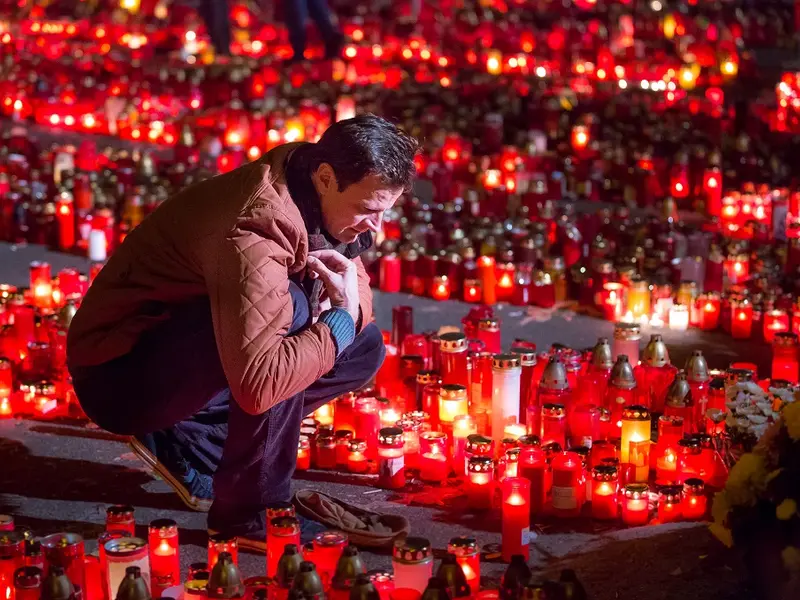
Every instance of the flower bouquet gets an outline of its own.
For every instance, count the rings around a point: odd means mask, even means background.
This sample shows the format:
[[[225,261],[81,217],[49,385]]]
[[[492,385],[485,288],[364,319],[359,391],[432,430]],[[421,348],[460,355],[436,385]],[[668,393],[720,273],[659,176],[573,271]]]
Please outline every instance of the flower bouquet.
[[[712,510],[713,522],[710,528],[713,534],[729,547],[734,545],[741,550],[753,581],[755,591],[762,599],[777,600],[800,597],[800,515],[797,510],[800,499],[800,402],[790,402],[783,406],[779,419],[770,426],[750,452],[744,453],[731,470],[724,488],[715,498]]]

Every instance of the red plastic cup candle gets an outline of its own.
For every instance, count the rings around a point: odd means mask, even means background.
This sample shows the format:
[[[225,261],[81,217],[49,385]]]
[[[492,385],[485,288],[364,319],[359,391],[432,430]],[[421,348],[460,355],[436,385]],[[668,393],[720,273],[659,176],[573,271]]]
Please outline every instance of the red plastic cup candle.
[[[470,303],[477,303],[481,302],[483,297],[481,281],[477,279],[465,279],[463,285],[463,301]]]
[[[51,267],[49,263],[43,262],[35,261],[30,264],[29,273],[29,283],[34,305],[38,308],[43,309],[47,309],[51,308],[53,291]]]
[[[452,384],[466,386],[469,384],[468,373],[468,345],[466,336],[460,332],[448,332],[439,336],[440,356],[440,367],[441,379],[443,384]]]
[[[160,597],[162,592],[170,587],[180,584],[180,568],[178,530],[177,523],[170,519],[160,519],[150,522],[148,536],[150,555],[151,593],[154,597]]]
[[[531,482],[531,514],[537,514],[542,513],[546,504],[550,486],[550,480],[546,453],[541,448],[530,446],[521,448],[520,458],[518,469],[519,475],[527,479]]]
[[[315,441],[316,451],[315,456],[316,468],[326,470],[331,470],[336,468],[336,440],[334,434],[329,431],[322,431],[317,437]]]
[[[387,427],[380,430],[378,436],[378,486],[385,489],[402,489],[406,484],[405,474],[403,431],[400,427]]]
[[[494,463],[491,457],[484,456],[474,456],[469,459],[467,469],[467,482],[466,489],[468,504],[471,509],[480,510],[486,510],[492,507],[492,502],[494,494]]]
[[[623,463],[630,463],[630,443],[635,442],[650,441],[651,421],[650,414],[647,408],[637,405],[627,406],[622,408],[621,429],[620,461]]]
[[[773,380],[784,380],[793,383],[797,383],[799,374],[799,354],[798,350],[799,346],[797,333],[782,332],[775,335],[773,342],[773,355],[771,375]],[[2,397],[2,365],[0,365],[0,397]]]
[[[12,596],[14,600],[39,600],[41,593],[41,583],[44,575],[41,569],[37,567],[26,566],[18,569],[14,574],[14,595]],[[9,599],[9,593],[5,593],[4,598]],[[0,583],[0,593],[2,593],[2,583]]]
[[[56,533],[42,539],[41,544],[47,565],[57,565],[62,567],[72,583],[84,589],[85,585],[84,574],[84,540],[80,535],[72,533]],[[142,542],[144,549],[145,562],[147,555],[146,543]]]
[[[657,515],[660,523],[667,523],[680,520],[682,516],[682,506],[681,499],[683,486],[679,485],[670,485],[668,486],[662,486],[659,490],[659,498]]]
[[[547,403],[542,405],[541,410],[541,427],[540,438],[542,446],[557,442],[561,447],[566,447],[566,410],[564,406],[560,404]]]
[[[479,591],[480,585],[480,575],[481,571],[480,560],[480,550],[475,538],[467,536],[460,536],[453,538],[449,541],[447,551],[451,554],[455,555],[457,562],[462,569],[466,580],[473,594]]]
[[[213,534],[209,536],[208,545],[208,567],[210,571],[217,563],[219,555],[223,552],[227,552],[231,554],[233,563],[238,565],[238,538],[221,534]],[[270,528],[270,535],[272,533]]]
[[[427,431],[420,434],[420,454],[419,461],[420,479],[425,482],[430,483],[443,483],[449,474],[449,464],[447,452],[447,435],[442,432]]]
[[[626,285],[616,282],[608,282],[603,285],[603,290],[600,294],[600,300],[598,303],[598,307],[602,312],[605,319],[614,322],[619,321],[625,315],[626,297]]]
[[[274,577],[277,572],[278,563],[286,545],[289,544],[295,544],[298,548],[301,547],[300,538],[300,526],[297,517],[282,516],[271,520],[268,525],[268,533],[266,541],[267,565],[267,577]],[[209,566],[213,568],[211,560],[209,560]]]
[[[337,468],[341,470],[346,470],[348,465],[348,460],[350,444],[353,439],[353,432],[348,430],[340,430],[335,432],[336,448],[336,460]]]
[[[440,276],[436,276],[432,278],[430,292],[432,298],[441,301],[449,300],[451,292],[450,279],[445,275]]]
[[[134,507],[127,505],[114,505],[106,508],[106,530],[118,530],[127,532],[130,537],[135,537],[135,522]]]
[[[699,520],[705,518],[707,507],[707,499],[705,493],[705,483],[702,479],[696,478],[689,478],[684,481],[682,495],[682,513],[685,520]]]
[[[324,586],[327,587],[336,569],[336,566],[341,556],[344,549],[348,544],[348,539],[345,534],[338,532],[331,531],[319,533],[313,538],[313,561],[316,565]]]
[[[646,525],[649,521],[649,485],[642,483],[632,483],[624,486],[622,498],[622,520],[625,525],[630,526],[637,526]]]
[[[366,454],[367,446],[366,441],[359,439],[353,439],[349,444],[347,462],[347,468],[349,472],[356,474],[365,474],[368,470],[368,460]]]
[[[774,309],[764,313],[763,318],[763,335],[765,343],[772,344],[775,338],[776,334],[781,333],[788,332],[790,327],[789,316],[785,310],[779,309]]]
[[[504,562],[510,562],[513,555],[522,554],[527,562],[530,555],[529,547],[530,541],[530,481],[524,478],[514,477],[507,477],[502,484],[502,555]]]
[[[618,504],[617,502],[619,477],[618,473],[618,469],[615,465],[605,464],[600,464],[593,467],[591,477],[592,481],[591,504],[592,517],[601,520],[615,520],[618,515]]]
[[[697,317],[698,325],[701,330],[708,331],[718,329],[721,311],[721,300],[718,294],[714,293],[707,294],[701,294],[695,302],[696,309],[699,313]]]
[[[495,259],[490,256],[480,256],[477,261],[477,265],[482,293],[482,299],[483,303],[490,306],[496,303],[497,299],[497,293],[496,286],[497,280]]]
[[[552,481],[551,492],[553,512],[558,516],[567,517],[577,516],[580,512],[584,499],[585,487],[583,477],[583,468],[580,456],[573,452],[565,452],[555,455],[551,461],[552,475]]]
[[[753,321],[753,306],[749,300],[745,299],[733,303],[731,314],[731,336],[735,339],[748,339],[751,337]]]
[[[311,461],[311,446],[310,439],[306,436],[301,435],[298,442],[297,460],[296,465],[296,470],[304,471],[309,469]]]
[[[466,468],[466,458],[465,458],[467,439],[469,436],[477,433],[477,427],[473,417],[467,414],[463,414],[455,417],[452,428],[453,432],[452,436],[453,444],[452,463],[453,471],[459,476],[464,476]]]
[[[143,579],[147,582],[150,577],[150,568],[147,543],[143,539],[132,537],[124,537],[106,542],[104,547],[106,558],[107,570],[105,580],[108,586],[107,591],[107,598],[115,598],[118,590],[128,568],[133,567],[139,567]],[[74,579],[69,577],[74,584]],[[80,566],[83,567],[83,561]]]

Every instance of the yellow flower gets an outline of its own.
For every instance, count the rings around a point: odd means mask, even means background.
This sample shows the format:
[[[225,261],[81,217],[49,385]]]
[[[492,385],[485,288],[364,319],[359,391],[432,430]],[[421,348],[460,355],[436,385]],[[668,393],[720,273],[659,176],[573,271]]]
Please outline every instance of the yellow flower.
[[[767,471],[764,457],[753,453],[747,453],[734,465],[730,472],[725,488],[728,502],[732,506],[750,506],[754,504],[758,496],[766,486]]]
[[[800,440],[800,402],[794,402],[786,405],[783,410],[782,417],[787,429],[787,431],[793,440]]]
[[[714,497],[712,507],[712,517],[714,522],[724,525],[727,519],[730,508],[725,490],[717,493]]]
[[[776,511],[776,515],[778,519],[784,521],[788,520],[797,513],[797,503],[792,499],[786,499],[777,506]]]
[[[800,571],[800,548],[793,546],[787,546],[782,552],[782,557],[784,565],[789,571]]]
[[[727,547],[729,548],[733,546],[733,540],[731,531],[727,528],[717,523],[712,523],[709,527],[710,532],[718,539]]]

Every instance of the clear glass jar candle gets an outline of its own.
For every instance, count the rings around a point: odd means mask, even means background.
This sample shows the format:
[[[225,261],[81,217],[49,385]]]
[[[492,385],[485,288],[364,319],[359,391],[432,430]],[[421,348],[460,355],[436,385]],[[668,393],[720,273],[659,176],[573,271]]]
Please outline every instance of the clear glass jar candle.
[[[378,437],[378,486],[387,489],[402,489],[406,484],[405,473],[403,430],[398,427],[388,427],[380,430]]]
[[[413,589],[422,594],[426,589],[433,572],[433,555],[431,545],[427,539],[419,537],[408,537],[395,541],[393,549],[392,563],[394,574],[394,580],[402,582],[402,587]]]
[[[499,354],[494,357],[492,367],[492,438],[498,445],[504,436],[504,429],[506,425],[519,423],[520,389],[521,370],[518,356],[510,354]]]

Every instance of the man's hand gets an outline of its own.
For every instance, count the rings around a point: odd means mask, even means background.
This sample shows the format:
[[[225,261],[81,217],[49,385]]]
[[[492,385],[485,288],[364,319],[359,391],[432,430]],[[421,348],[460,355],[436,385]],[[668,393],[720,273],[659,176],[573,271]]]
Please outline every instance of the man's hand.
[[[331,250],[321,250],[309,253],[307,264],[311,278],[318,278],[323,282],[332,307],[344,309],[352,316],[354,324],[358,321],[360,300],[358,290],[358,280],[357,269],[354,263],[338,252]]]

